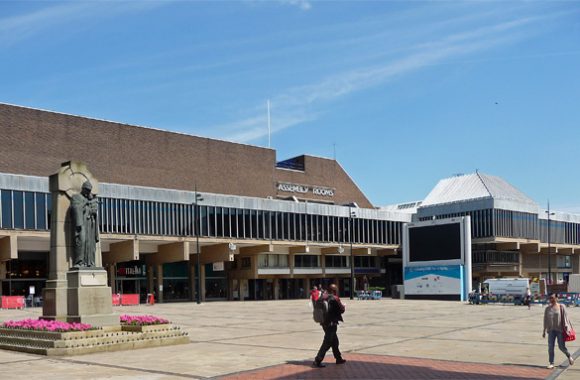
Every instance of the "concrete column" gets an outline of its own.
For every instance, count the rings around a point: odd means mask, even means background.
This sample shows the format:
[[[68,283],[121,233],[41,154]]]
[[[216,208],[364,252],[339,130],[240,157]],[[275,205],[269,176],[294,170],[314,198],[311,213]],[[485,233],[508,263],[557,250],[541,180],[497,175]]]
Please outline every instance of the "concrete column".
[[[274,301],[279,299],[279,289],[280,291],[279,279],[277,278],[276,277],[273,281]]]
[[[2,291],[1,280],[3,280],[7,279],[7,261],[0,261],[0,296],[2,296]]]
[[[240,301],[244,301],[245,299],[245,290],[248,289],[249,285],[248,280],[246,279],[240,279],[239,282],[239,296]]]
[[[234,279],[230,277],[227,281],[228,285],[228,289],[227,296],[228,301],[232,301],[233,300],[234,284]]]
[[[292,278],[294,274],[294,263],[295,265],[294,258],[294,254],[289,254],[288,257],[288,264],[290,271],[290,278]]]
[[[190,292],[190,300],[192,301],[196,301],[196,295],[195,295],[197,287],[195,264],[191,262],[190,263],[189,267],[190,271],[189,270],[190,287],[191,291]]]
[[[155,294],[155,290],[154,273],[154,266],[152,265],[147,265],[147,292],[151,294]]]
[[[17,235],[11,235],[4,237],[0,238],[0,261],[2,262],[13,259],[18,259],[18,254]]]
[[[571,256],[572,273],[575,274],[580,274],[580,256],[577,254],[575,254]]]
[[[163,266],[162,264],[158,264],[157,266],[156,264],[157,274],[155,287],[158,292],[158,298],[157,302],[162,303],[163,303],[163,292],[162,288],[163,282]]]
[[[116,265],[114,264],[109,264],[107,268],[109,281],[112,293],[117,293],[116,278]]]
[[[204,302],[205,302],[206,298],[205,293],[206,293],[205,274],[205,265],[201,265],[199,270],[201,282],[201,290],[200,288],[201,296],[201,301]]]

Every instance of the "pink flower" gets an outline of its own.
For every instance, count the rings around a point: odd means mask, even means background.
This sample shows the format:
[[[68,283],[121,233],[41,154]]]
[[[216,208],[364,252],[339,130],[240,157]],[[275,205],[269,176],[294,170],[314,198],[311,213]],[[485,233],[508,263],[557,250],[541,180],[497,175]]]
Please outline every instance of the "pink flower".
[[[170,322],[165,319],[150,315],[135,316],[127,315],[121,315],[120,320],[122,324],[132,325],[139,326],[148,325],[167,324]]]
[[[14,321],[10,320],[3,323],[1,326],[7,328],[28,330],[43,331],[62,332],[73,331],[84,331],[93,329],[92,325],[79,323],[70,323],[66,322],[35,319],[24,319],[26,320]]]

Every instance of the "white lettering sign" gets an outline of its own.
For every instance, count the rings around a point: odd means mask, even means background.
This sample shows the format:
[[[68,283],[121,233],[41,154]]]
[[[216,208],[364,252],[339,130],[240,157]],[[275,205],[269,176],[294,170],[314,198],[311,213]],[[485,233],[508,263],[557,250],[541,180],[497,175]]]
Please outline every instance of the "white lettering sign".
[[[310,190],[309,189],[308,187],[296,184],[283,183],[279,183],[278,186],[278,190],[287,192],[302,193],[306,193]]]
[[[335,194],[335,190],[331,188],[316,186],[311,189],[307,186],[298,184],[287,183],[283,183],[281,182],[276,186],[279,191],[305,194],[311,191],[313,195],[328,197],[333,197]]]
[[[329,188],[315,187],[314,189],[313,187],[313,192],[315,195],[333,197],[334,195],[334,190]]]

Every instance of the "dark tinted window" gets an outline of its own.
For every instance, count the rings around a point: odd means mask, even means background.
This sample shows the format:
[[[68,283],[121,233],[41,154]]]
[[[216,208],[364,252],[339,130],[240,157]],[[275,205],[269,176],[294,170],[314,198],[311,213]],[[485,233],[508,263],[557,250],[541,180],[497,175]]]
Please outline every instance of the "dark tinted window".
[[[13,203],[14,211],[13,209],[14,221],[14,228],[18,228],[23,229],[24,227],[24,211],[23,192],[17,191],[13,191]]]
[[[2,203],[1,207],[2,211],[1,218],[3,228],[13,228],[12,217],[12,200],[11,191],[7,190],[2,190],[0,199]]]

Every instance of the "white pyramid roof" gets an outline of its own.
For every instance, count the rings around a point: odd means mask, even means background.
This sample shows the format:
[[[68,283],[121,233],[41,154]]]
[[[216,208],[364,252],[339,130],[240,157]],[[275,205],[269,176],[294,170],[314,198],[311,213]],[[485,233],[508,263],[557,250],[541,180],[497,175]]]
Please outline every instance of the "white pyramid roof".
[[[440,180],[428,195],[422,203],[421,207],[486,199],[491,199],[495,201],[504,201],[513,202],[535,208],[539,207],[534,201],[509,183],[499,177],[476,172],[471,174],[456,176]]]

